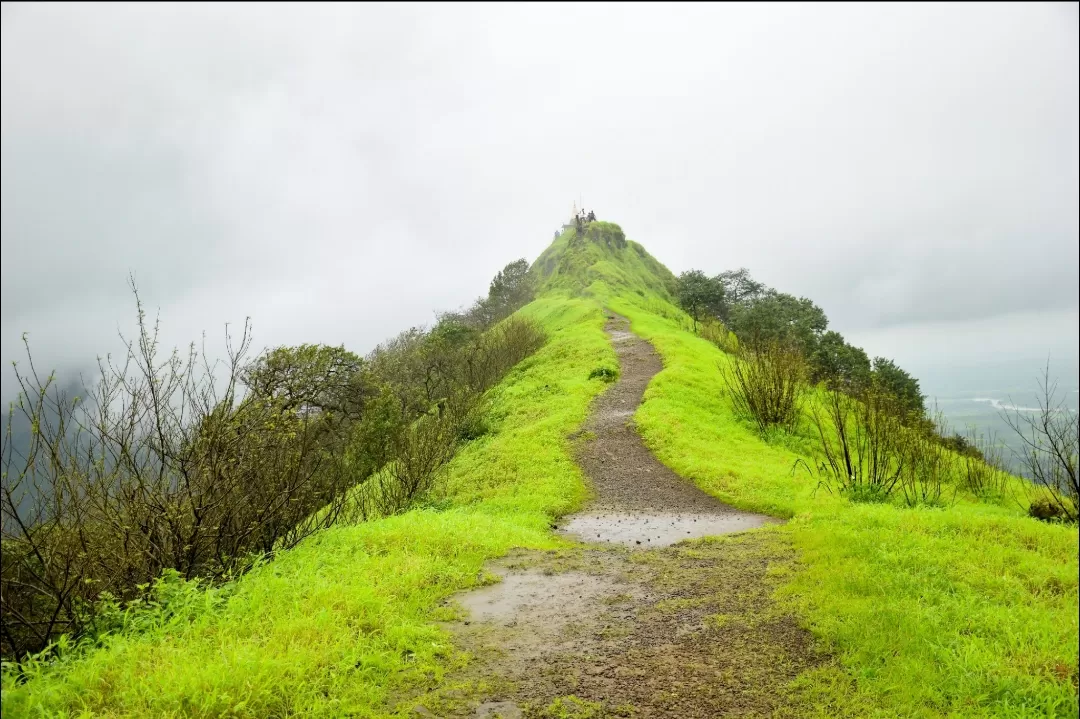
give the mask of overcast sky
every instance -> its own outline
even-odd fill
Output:
[[[1077,5],[466,5],[5,5],[2,22],[2,352],[5,362],[20,356],[19,334],[27,330],[41,362],[71,372],[116,347],[116,330],[133,326],[126,276],[133,271],[150,308],[160,307],[166,341],[179,344],[252,316],[257,346],[305,342],[342,343],[363,354],[387,336],[481,295],[494,272],[511,259],[538,256],[579,197],[603,219],[615,221],[673,271],[745,267],[769,285],[816,300],[837,329],[873,354],[887,354],[919,373],[1007,362],[1036,366],[1048,355],[1075,366],[1078,350],[1079,38]]]

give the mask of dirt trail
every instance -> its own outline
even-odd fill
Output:
[[[566,518],[558,530],[586,542],[576,549],[560,552],[517,551],[489,568],[502,582],[454,598],[468,618],[448,624],[459,645],[474,659],[413,709],[417,716],[501,718],[794,716],[799,713],[794,694],[785,689],[792,678],[824,660],[813,650],[809,634],[773,605],[771,594],[778,577],[794,569],[794,552],[780,535],[743,532],[724,539],[683,540],[747,530],[776,520],[723,505],[657,461],[640,440],[631,419],[651,378],[663,367],[651,345],[630,333],[627,319],[611,315],[606,326],[621,363],[619,380],[598,398],[581,433],[577,457],[596,495],[588,512]]]
[[[620,373],[617,383],[597,398],[581,434],[588,438],[577,457],[596,494],[588,512],[571,517],[560,529],[585,541],[622,543],[631,546],[641,545],[662,546],[693,537],[716,535],[751,529],[775,520],[767,516],[743,512],[721,503],[659,462],[644,444],[633,425],[632,418],[652,377],[662,369],[661,359],[652,346],[629,331],[629,322],[623,317],[610,315],[605,328],[611,338],[619,359]]]

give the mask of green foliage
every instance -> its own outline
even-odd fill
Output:
[[[285,412],[291,410],[332,412],[351,418],[357,417],[368,393],[361,370],[363,366],[361,358],[343,347],[304,344],[293,347],[282,346],[265,352],[243,370],[240,379],[254,395],[275,400]]]
[[[512,311],[523,306],[532,299],[533,289],[532,282],[529,272],[529,262],[523,257],[508,264],[496,274],[489,286],[488,299],[500,307]]]
[[[779,341],[793,343],[805,357],[813,356],[817,341],[826,328],[828,321],[823,311],[807,298],[797,298],[791,295],[770,290],[756,300],[733,305],[730,310],[730,325],[744,344],[762,344]]]
[[[829,331],[823,334],[815,344],[813,351],[809,358],[812,383],[826,382],[829,387],[852,393],[857,392],[868,384],[871,374],[871,362],[865,351],[846,342],[839,332]]]
[[[691,270],[682,273],[678,279],[677,296],[680,307],[698,323],[706,318],[717,318],[723,316],[725,312],[724,285],[716,278],[707,277],[704,273],[698,270]]]
[[[632,330],[654,343],[664,360],[664,368],[651,382],[634,422],[659,459],[706,491],[741,508],[791,518],[787,524],[772,530],[788,534],[800,551],[803,570],[793,574],[779,596],[838,658],[838,662],[799,678],[799,687],[818,703],[820,716],[953,717],[1077,716],[1078,598],[1078,537],[1075,528],[1033,521],[1016,504],[985,504],[962,493],[945,506],[906,508],[901,493],[896,501],[857,504],[817,489],[817,480],[804,472],[790,473],[802,451],[767,442],[745,427],[723,398],[723,380],[714,367],[735,360],[651,309],[635,295],[623,294],[610,299],[610,309],[631,318]],[[1030,485],[1013,479],[1014,491],[1022,495],[1034,491]],[[814,449],[807,436],[806,451]]]
[[[605,246],[605,248],[619,250],[625,248],[628,244],[624,233],[621,227],[614,223],[594,220],[588,224],[585,234],[585,239]]]
[[[747,268],[738,268],[740,269],[721,272],[716,279],[721,282],[725,290],[725,294],[729,303],[733,305],[738,304],[748,304],[762,298],[768,290],[764,284],[755,280],[751,277]]]
[[[878,387],[890,394],[898,400],[900,410],[910,417],[919,418],[925,416],[925,396],[921,393],[918,380],[902,369],[894,361],[881,357],[875,357],[873,364],[873,380]]]
[[[490,431],[464,446],[448,465],[440,495],[425,501],[439,510],[417,509],[376,521],[324,530],[242,578],[224,601],[183,615],[185,620],[140,632],[109,632],[94,651],[33,667],[24,684],[10,671],[3,675],[2,706],[5,716],[66,715],[145,716],[404,716],[463,659],[437,622],[450,617],[442,602],[454,592],[478,584],[484,562],[515,547],[553,548],[562,544],[548,529],[553,518],[577,509],[588,494],[565,438],[583,423],[590,402],[605,386],[587,378],[593,368],[615,366],[615,355],[602,330],[601,304],[631,318],[633,330],[652,342],[665,361],[635,416],[635,425],[661,461],[725,502],[791,519],[766,531],[786,534],[800,551],[800,570],[786,576],[778,597],[837,659],[801,676],[792,689],[805,693],[819,716],[934,717],[1077,716],[1078,594],[1078,537],[1074,528],[1032,520],[1017,506],[976,502],[962,490],[955,503],[907,508],[902,495],[874,504],[854,503],[820,490],[806,473],[790,474],[802,444],[814,448],[806,422],[785,443],[769,442],[746,426],[723,397],[724,382],[715,367],[736,361],[713,344],[681,328],[687,316],[671,303],[671,276],[654,270],[633,243],[622,253],[593,242],[571,247],[565,232],[535,265],[543,281],[541,296],[521,311],[542,324],[550,341],[504,376],[493,401]],[[567,696],[552,712],[595,711],[595,707]],[[1015,481],[1014,490],[1026,497],[1031,487]]]
[[[719,320],[705,319],[698,324],[698,334],[703,338],[711,342],[721,350],[730,354],[738,352],[740,347],[737,336],[733,332],[729,331],[725,324]]]
[[[1045,497],[1034,499],[1030,504],[1028,512],[1031,517],[1044,521],[1067,520],[1066,512],[1051,498]]]
[[[600,379],[607,383],[615,382],[618,378],[618,369],[607,366],[594,367],[589,373],[588,379]]]

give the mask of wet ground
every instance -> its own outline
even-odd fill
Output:
[[[662,369],[662,361],[651,345],[630,332],[627,319],[613,316],[608,322],[606,328],[618,355],[620,366],[619,380],[596,399],[580,435],[585,438],[577,457],[596,495],[588,510],[590,514],[629,513],[639,516],[654,514],[665,516],[672,514],[741,518],[730,525],[739,532],[755,521],[760,525],[771,520],[765,516],[742,512],[723,504],[659,462],[643,443],[633,424],[632,418],[652,377]],[[712,534],[703,527],[691,528],[691,537]]]
[[[620,359],[620,379],[595,401],[579,442],[578,459],[596,495],[587,512],[564,518],[556,530],[583,543],[576,549],[559,552],[516,552],[489,567],[502,581],[453,598],[464,619],[447,625],[473,661],[416,705],[417,716],[497,718],[796,716],[799,708],[787,686],[800,672],[824,661],[813,649],[808,633],[775,607],[770,596],[778,578],[794,570],[794,552],[782,535],[747,531],[777,520],[725,506],[658,462],[643,444],[631,421],[649,381],[663,366],[652,346],[631,333],[626,319],[610,316],[606,327]]]
[[[730,512],[713,514],[705,513],[686,513],[654,512],[639,514],[629,512],[576,514],[559,526],[559,532],[586,542],[621,544],[633,548],[650,548],[666,546],[691,538],[727,534],[756,528],[777,520],[748,513]]]

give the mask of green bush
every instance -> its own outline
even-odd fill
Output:
[[[728,394],[736,413],[755,423],[762,436],[774,427],[792,431],[800,418],[805,390],[805,366],[802,356],[792,344],[783,342],[772,342],[745,348],[736,361],[720,368]]]
[[[588,379],[600,379],[606,382],[613,382],[617,380],[619,374],[617,370],[607,366],[600,366],[591,370],[588,376]]]

